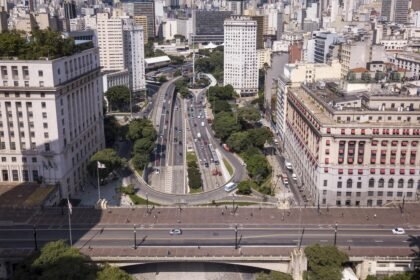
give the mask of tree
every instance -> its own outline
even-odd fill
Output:
[[[249,133],[246,131],[241,131],[231,134],[229,137],[226,141],[226,143],[233,151],[237,152],[241,152],[245,150],[250,147],[252,143],[249,137]]]
[[[254,181],[250,180],[245,180],[247,181],[241,181],[238,185],[238,193],[240,194],[247,195],[251,194],[252,190],[253,189],[257,189],[258,186],[257,185]]]
[[[263,127],[262,127],[260,128],[249,129],[248,132],[251,143],[256,147],[260,148],[261,149],[263,148],[265,143],[267,142],[271,142],[273,138],[273,135],[269,128]]]
[[[104,122],[105,142],[107,147],[112,147],[117,139],[118,139],[119,135],[121,135],[121,131],[122,129],[118,122],[114,116],[107,116],[104,118]]]
[[[128,126],[127,138],[132,141],[145,137],[148,138],[153,141],[156,139],[157,133],[149,119],[136,119],[132,121],[131,121],[129,125]]]
[[[369,72],[363,72],[361,78],[363,81],[369,82],[371,80],[371,76]]]
[[[109,111],[118,110],[123,110],[127,108],[129,108],[130,100],[130,91],[128,87],[124,86],[116,86],[109,88],[105,94],[106,97],[109,103]]]
[[[180,94],[182,98],[186,98],[190,96],[190,93],[187,87],[182,87],[179,91]]]
[[[36,252],[24,260],[16,269],[13,279],[20,280],[39,280],[37,279],[50,280],[60,279],[75,280],[81,279],[92,280],[96,279],[103,280],[129,280],[133,278],[130,275],[117,267],[112,267],[107,264],[103,267],[99,267],[95,264],[89,261],[88,257],[81,254],[77,248],[68,246],[63,240],[58,240],[60,241],[49,242],[42,248],[40,252]]]
[[[238,117],[239,119],[250,123],[254,123],[260,120],[261,118],[260,112],[254,107],[240,107],[242,108],[238,108]]]
[[[152,141],[148,138],[142,138],[137,140],[136,139],[134,146],[133,151],[134,149],[134,153],[139,153],[150,154],[151,152],[154,148],[154,142]]]
[[[135,169],[139,170],[143,170],[147,165],[150,161],[150,157],[149,154],[143,153],[136,153],[132,158],[132,162]]]
[[[182,75],[182,74],[181,70],[177,69],[174,73],[174,77],[177,77]]]
[[[120,168],[125,164],[123,160],[117,154],[115,150],[110,148],[106,148],[95,153],[90,159],[88,165],[88,170],[91,175],[96,177],[97,171],[97,162],[104,164],[106,168],[99,169],[99,175],[102,180],[110,173]]]
[[[240,127],[237,123],[235,118],[231,113],[225,112],[221,112],[215,116],[212,126],[212,127],[215,132],[217,137],[223,140],[224,140],[232,134],[240,130]]]
[[[268,274],[263,272],[258,273],[256,277],[256,280],[293,280],[293,279],[291,275],[275,271],[271,271]]]
[[[221,112],[231,112],[232,110],[231,105],[225,100],[216,100],[216,101],[211,103],[211,104],[213,111],[214,114],[217,114]]]
[[[305,253],[308,259],[308,274],[311,280],[342,280],[342,265],[348,261],[348,256],[344,253],[338,250],[337,247],[329,245],[325,246],[320,246],[319,244],[315,244],[305,248]]]
[[[375,74],[375,80],[378,82],[384,79],[385,78],[385,74],[383,72],[379,71],[378,70]]]
[[[246,167],[249,174],[256,182],[256,183],[260,183],[270,174],[271,170],[271,168],[267,160],[264,155],[260,154],[253,154],[252,156],[245,158]]]
[[[105,265],[103,269],[97,273],[97,277],[96,280],[132,280],[133,278],[127,273],[121,269],[117,267],[111,266],[109,264]]]
[[[163,76],[159,76],[158,81],[158,82],[163,83],[167,81],[167,79],[165,75],[161,75]]]
[[[18,280],[47,279],[45,280],[62,279],[95,279],[96,277],[97,267],[88,263],[86,256],[81,255],[77,248],[69,246],[62,240],[47,243],[41,250],[41,252],[31,256],[31,257],[24,261],[22,265],[17,269],[14,279]]]

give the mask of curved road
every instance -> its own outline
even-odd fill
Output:
[[[138,189],[137,194],[145,199],[146,195],[150,200],[160,204],[172,205],[175,204],[187,204],[191,205],[198,204],[207,204],[213,201],[227,200],[228,201],[244,201],[258,203],[264,202],[262,198],[256,197],[229,195],[229,193],[225,192],[223,186],[213,190],[196,194],[172,194],[159,191],[154,189],[144,181],[142,177],[133,173],[133,170],[130,165],[131,172],[126,177],[128,182],[132,184]],[[231,153],[225,151],[219,142],[214,136],[214,134],[210,126],[208,130],[213,140],[212,142],[216,144],[223,156],[227,158],[233,166],[235,170],[235,172],[232,180],[238,182],[242,181],[247,175],[246,171],[239,160]],[[173,90],[173,83],[178,79],[176,78],[163,84],[157,95],[157,101],[160,95],[170,90]],[[161,115],[162,108],[155,106],[152,113],[152,120],[156,125],[157,116]],[[275,198],[268,197],[268,202],[272,203],[276,202]],[[203,90],[200,95],[204,93],[206,89]]]

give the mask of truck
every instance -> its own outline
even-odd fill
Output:
[[[205,123],[203,122],[201,122],[201,126],[204,127],[205,125]]]
[[[201,133],[199,131],[197,134],[197,138],[201,138]]]

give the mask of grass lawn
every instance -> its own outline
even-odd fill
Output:
[[[232,205],[232,202],[224,201],[222,202],[218,202],[214,203],[202,204],[198,206],[215,206],[228,205]],[[260,203],[256,202],[251,202],[239,201],[235,201],[235,206],[245,206],[256,205],[260,205]]]
[[[187,162],[189,162],[193,161],[197,162],[197,158],[194,152],[187,152],[186,158]]]
[[[228,171],[231,176],[233,173],[233,168],[228,161],[224,158],[223,159],[224,164]]]
[[[147,204],[147,200],[142,198],[135,194],[132,194],[128,196],[130,197],[130,198],[135,205],[145,205]],[[160,204],[153,202],[152,202],[149,200],[148,204],[151,205],[160,206]]]
[[[190,192],[190,194],[201,193],[202,191],[202,189],[200,188],[196,189],[190,188],[189,194]]]

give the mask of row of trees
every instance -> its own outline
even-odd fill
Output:
[[[129,140],[133,143],[133,153],[132,162],[134,167],[138,170],[143,170],[147,166],[150,161],[153,149],[155,148],[155,141],[157,137],[157,133],[150,120],[148,119],[136,119],[131,121],[128,127],[127,138]]]
[[[94,46],[90,43],[76,45],[72,38],[63,38],[59,32],[54,32],[50,30],[44,30],[34,29],[30,37],[27,37],[25,33],[21,31],[0,32],[0,57],[17,57],[22,60],[36,60],[42,57],[46,57],[52,59],[73,54],[92,47]]]
[[[374,81],[379,82],[385,79],[389,82],[397,82],[401,81],[401,75],[399,72],[393,71],[386,73],[379,71],[377,71],[373,76],[373,78],[371,72],[363,72],[360,77],[361,81],[367,82],[368,83],[374,80]],[[355,73],[350,71],[347,76],[347,80],[350,81],[357,81]]]
[[[236,93],[231,85],[223,87],[210,87],[208,94],[208,99],[215,115],[212,127],[217,137],[227,144],[235,152],[239,153],[246,163],[247,169],[252,181],[244,183],[239,185],[239,192],[243,194],[249,194],[253,188],[265,194],[271,194],[271,187],[266,187],[262,184],[268,177],[271,173],[271,168],[262,151],[265,143],[272,140],[273,136],[269,129],[259,127],[259,121],[261,117],[258,109],[252,106],[237,108],[235,112],[233,104],[236,97]]]
[[[13,279],[18,280],[32,280],[45,279],[45,280],[62,279],[77,280],[75,279],[96,280],[129,280],[133,279],[130,275],[117,267],[112,267],[109,265],[100,266],[90,261],[88,257],[81,254],[77,248],[71,247],[61,240],[48,243],[42,248],[40,252],[35,252],[18,265],[14,275]]]
[[[189,187],[193,190],[198,190],[202,188],[203,184],[201,176],[201,173],[199,169],[196,156],[192,153],[188,153],[187,158],[187,164],[188,170],[187,168],[188,179],[188,183]]]

